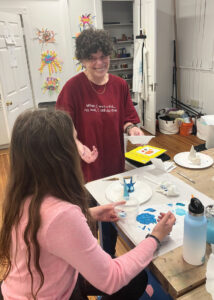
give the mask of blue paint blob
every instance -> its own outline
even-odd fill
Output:
[[[145,226],[141,229],[145,230],[146,226]]]
[[[156,210],[152,208],[148,208],[143,211],[155,212]]]
[[[176,203],[177,206],[185,206],[185,204],[183,203]]]
[[[171,203],[167,204],[168,206],[172,207],[173,205],[174,204]]]
[[[136,220],[142,224],[148,225],[149,224],[156,224],[157,222],[154,215],[147,213],[143,213],[139,215],[138,215],[136,219]]]
[[[177,215],[182,216],[186,215],[186,211],[185,210],[181,208],[177,208],[175,211]]]

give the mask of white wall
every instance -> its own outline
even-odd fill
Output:
[[[45,79],[49,74],[46,66],[42,74],[40,74],[39,69],[41,61],[41,52],[48,49],[56,51],[58,55],[59,59],[63,61],[62,71],[52,75],[60,78],[60,85],[62,89],[65,82],[76,73],[76,66],[73,59],[74,57],[74,39],[72,38],[76,33],[80,31],[78,26],[79,22],[79,16],[86,13],[96,14],[100,15],[95,20],[95,22],[100,24],[102,17],[101,13],[99,12],[101,0],[8,0],[0,0],[0,11],[5,11],[22,14],[24,23],[24,27],[26,38],[33,89],[36,106],[39,102],[48,101],[56,101],[58,94],[54,93],[50,96],[47,91],[44,95],[41,88]],[[42,28],[55,31],[56,33],[56,43],[52,44],[50,43],[42,47],[37,40],[33,39],[36,37],[36,28],[40,29]]]
[[[213,98],[214,94],[214,35],[213,31],[214,25],[214,0],[187,0],[176,0],[177,31],[178,41],[177,40],[178,50],[178,62],[180,77],[179,75],[180,99],[189,105],[199,107],[198,110],[208,114],[214,114]]]
[[[169,0],[157,0],[157,79],[158,87],[157,85],[156,106],[156,112],[166,107],[171,107],[172,86],[172,82],[173,54],[174,27],[173,18],[173,1]]]

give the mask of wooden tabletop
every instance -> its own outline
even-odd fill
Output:
[[[182,253],[182,247],[179,247],[153,260],[150,266],[153,273],[161,283],[166,291],[175,299],[184,300],[210,300],[213,298],[207,292],[205,287],[206,275],[206,266],[207,260],[211,251],[209,245],[207,245],[206,259],[205,264],[196,267],[188,264],[183,260]],[[196,189],[213,199],[214,199],[214,170],[213,166],[205,169],[198,170],[188,169],[179,166],[170,173],[191,185]],[[190,182],[175,172],[180,171],[194,180],[195,184]],[[202,152],[214,158],[214,148]]]

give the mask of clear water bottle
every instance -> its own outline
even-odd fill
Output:
[[[206,218],[204,214],[204,207],[200,200],[196,198],[192,198],[189,205],[189,210],[188,214],[184,217],[184,227],[183,250],[183,257],[186,262],[193,265],[199,265],[203,264],[205,259],[206,245],[206,238],[207,222]]]

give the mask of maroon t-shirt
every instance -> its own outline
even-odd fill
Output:
[[[85,145],[91,149],[94,144],[97,147],[99,155],[95,162],[88,164],[82,161],[82,168],[86,182],[113,175],[124,171],[124,152],[123,127],[126,122],[139,123],[140,121],[131,99],[127,83],[119,77],[109,74],[109,80],[106,85],[100,86],[92,85],[84,73],[82,72],[69,80],[64,86],[57,100],[56,108],[67,111],[71,116],[77,132],[78,139]],[[93,89],[99,89],[99,94]]]

